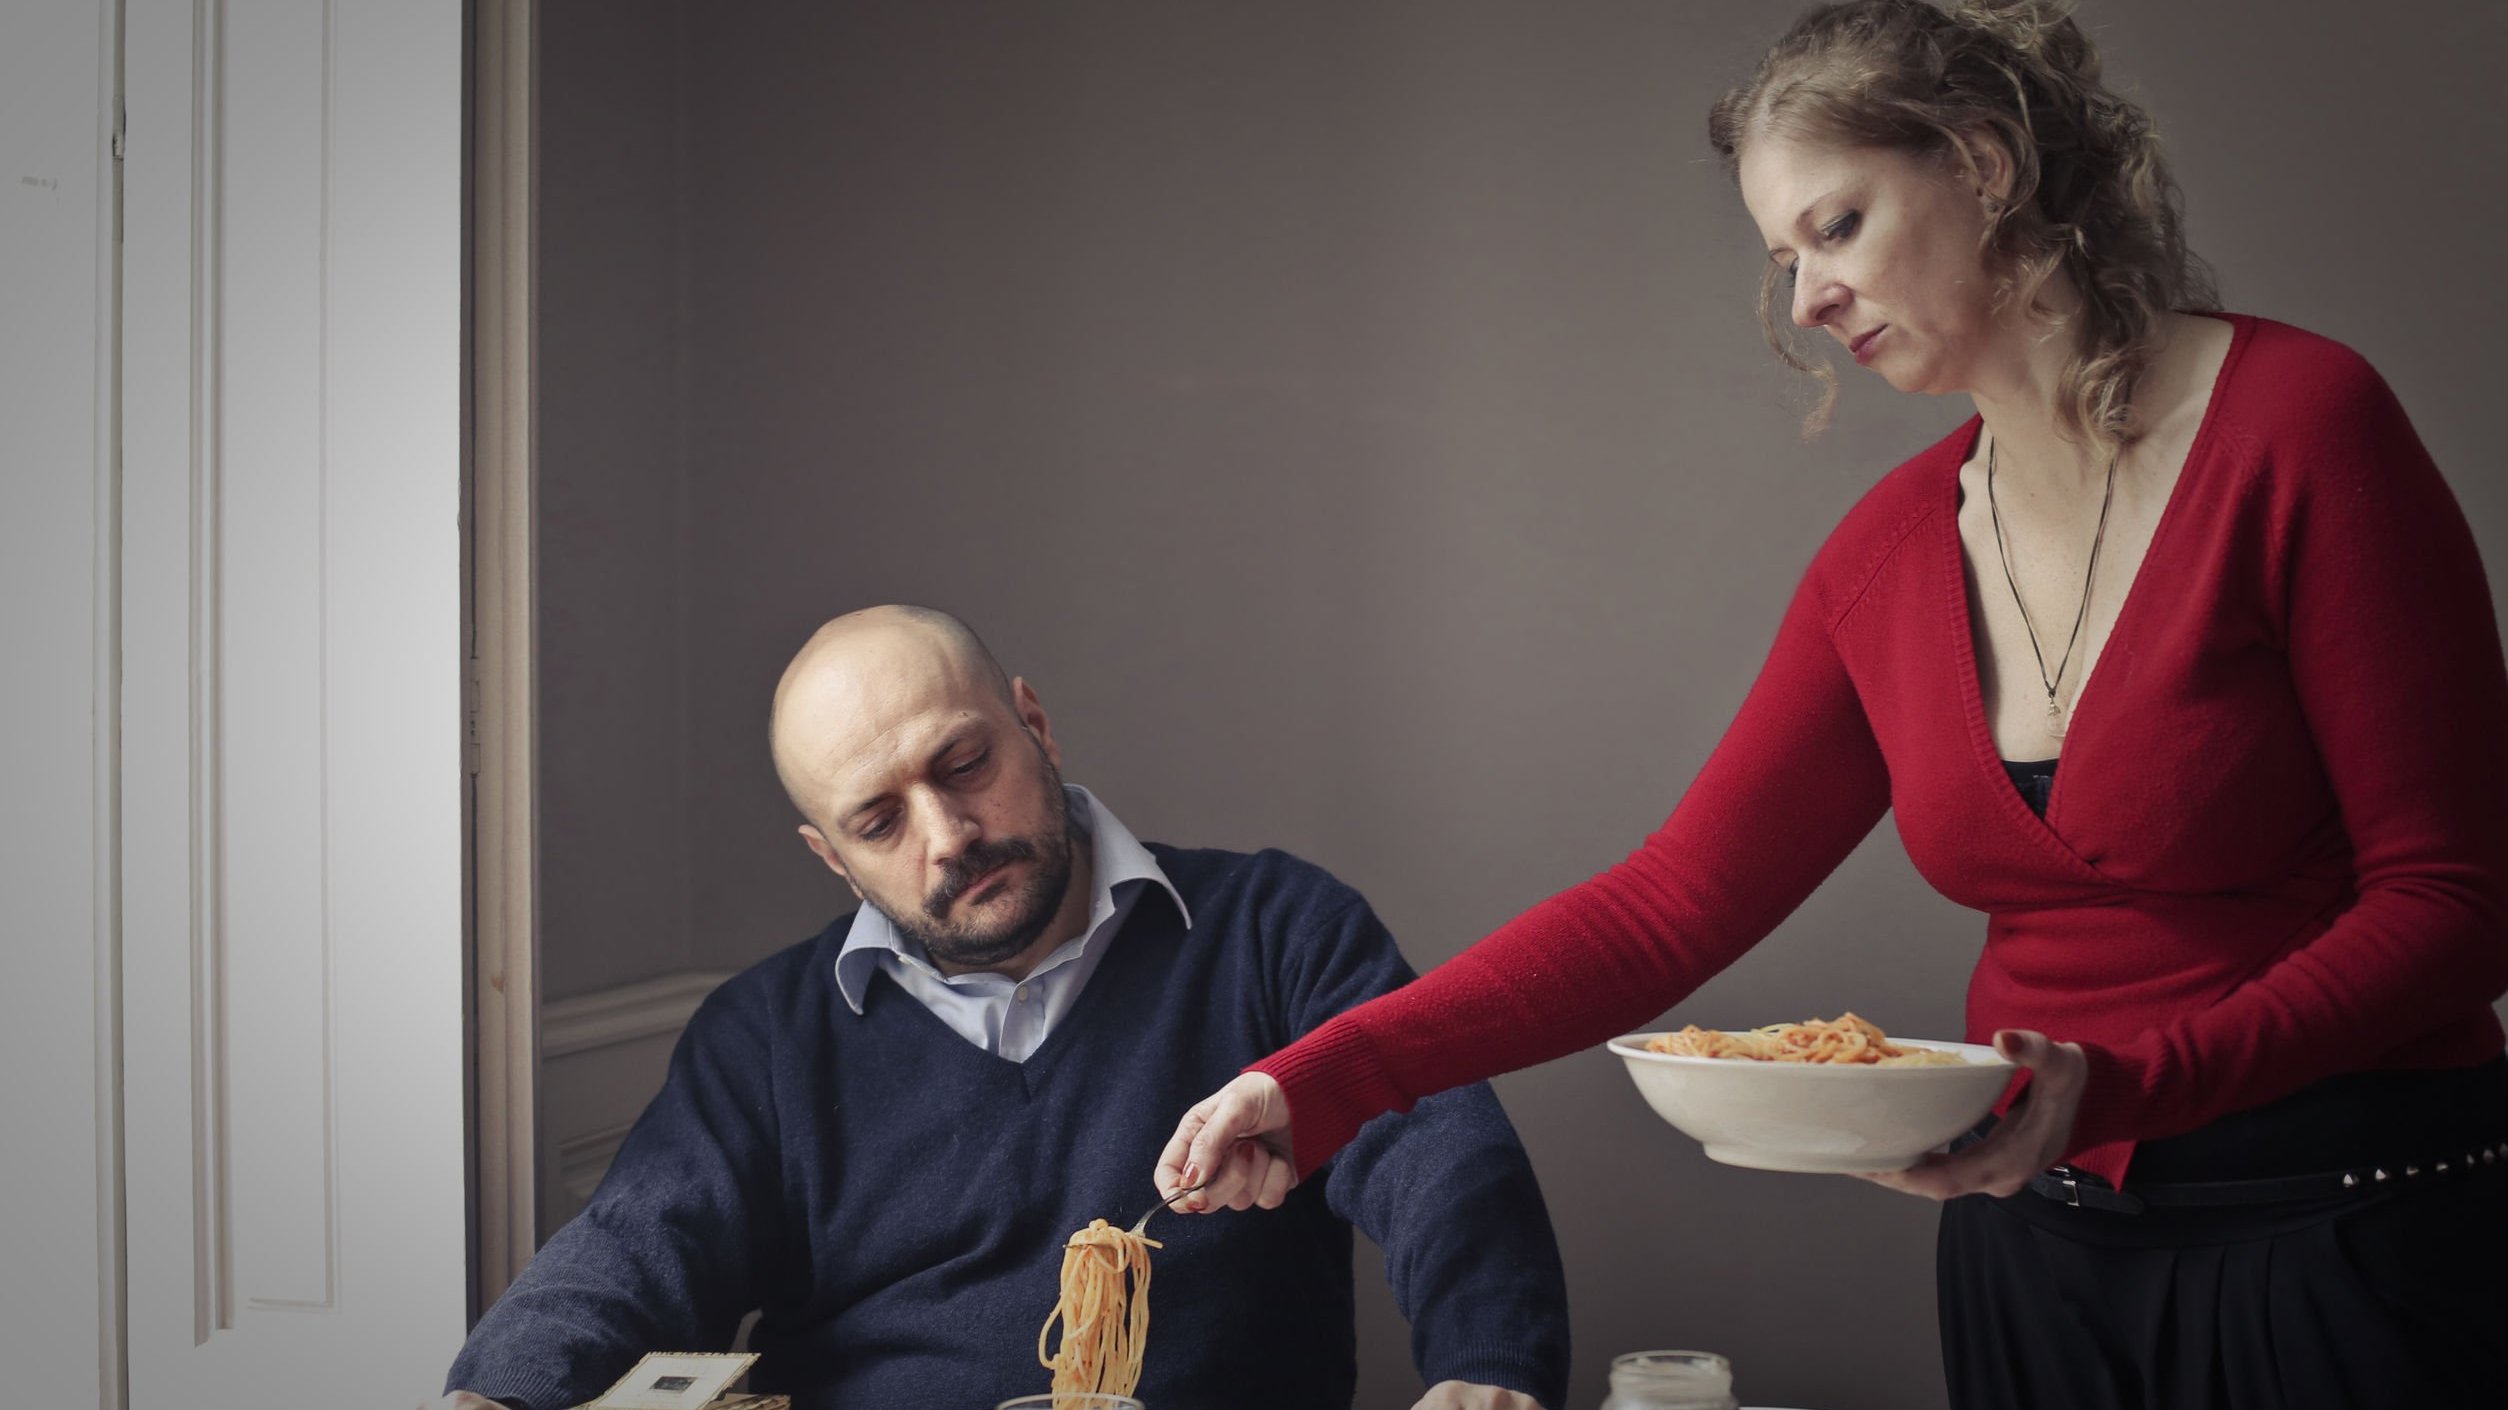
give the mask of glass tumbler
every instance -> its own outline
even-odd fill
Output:
[[[1029,1395],[1000,1402],[994,1410],[1146,1410],[1141,1401],[1124,1395],[1098,1392],[1067,1392]]]

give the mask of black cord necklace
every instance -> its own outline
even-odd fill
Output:
[[[2084,625],[2112,500],[2117,465],[2121,450],[2112,452],[2107,465],[2101,511],[2092,544],[2076,619],[2053,675],[2049,675],[2033,621],[2016,583],[1994,492],[1997,442],[1989,437],[1986,482],[1993,531],[2006,580],[2029,637],[2046,697],[2048,729],[2059,740],[2065,734],[2064,708],[2059,699],[2059,688]]]

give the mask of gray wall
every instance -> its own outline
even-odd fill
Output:
[[[787,653],[826,614],[879,599],[924,600],[965,614],[1053,711],[1071,772],[1151,838],[1297,850],[1364,888],[1422,968],[1620,855],[1668,811],[1741,699],[1801,565],[1874,476],[1966,414],[1852,378],[1833,433],[1809,446],[1794,433],[1802,397],[1757,343],[1755,235],[1700,139],[1705,106],[1782,26],[1790,4],[590,5],[547,8],[542,283],[545,970],[552,996],[684,967],[737,966],[808,934],[848,900],[796,841],[761,748],[764,699]],[[2493,273],[2508,147],[2496,91],[2508,24],[2490,3],[2415,8],[2409,30],[2376,7],[2286,0],[2089,0],[2113,75],[2158,113],[2228,302],[2349,340],[2393,380],[2508,583],[2508,494],[2484,439],[2508,301]],[[1650,1117],[1609,1058],[1588,1052],[1497,1084],[1534,1154],[1569,1257],[1580,1364],[1572,1405],[1598,1404],[1610,1353],[1672,1343],[1727,1351],[1752,1401],[1879,1410],[1940,1403],[1930,1290],[1932,1207],[1852,1181],[1726,1170]],[[1725,1026],[1852,1006],[1905,1033],[1953,1033],[1981,924],[1924,888],[1886,827],[1778,935],[1675,1012]],[[1412,1385],[1400,1326],[1380,1294],[1367,1310],[1363,1406],[1407,1405]],[[1809,1316],[1788,1302],[1806,1269],[1874,1292],[1871,1308]]]
[[[694,353],[681,296],[696,271],[682,221],[683,71],[675,42],[679,7],[653,0],[546,6],[538,97],[542,166],[535,330],[546,370],[539,383],[535,532],[543,997],[562,998],[704,964],[691,951],[688,894],[694,859],[686,741],[691,697],[688,578],[693,568],[685,522],[687,367]]]

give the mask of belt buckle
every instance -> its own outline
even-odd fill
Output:
[[[2068,1165],[2060,1164],[2051,1168],[2050,1173],[2056,1177],[2064,1189],[2064,1203],[2073,1208],[2081,1208],[2080,1189],[2077,1177],[2078,1172]]]

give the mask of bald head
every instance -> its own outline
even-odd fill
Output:
[[[1075,845],[1074,796],[1063,787],[1050,720],[1025,681],[1011,681],[965,624],[932,609],[889,605],[853,613],[820,626],[788,666],[775,692],[769,739],[778,774],[805,821],[797,830],[812,853],[947,974],[981,968],[1022,975],[1056,944],[1078,933],[1089,909],[1088,862]]]
[[[951,614],[914,605],[886,605],[845,614],[820,625],[787,666],[775,690],[770,720],[770,747],[777,773],[796,808],[814,822],[823,821],[842,784],[842,776],[868,751],[876,755],[908,719],[938,712],[963,716],[994,711],[1016,716],[1012,681],[974,632]]]

